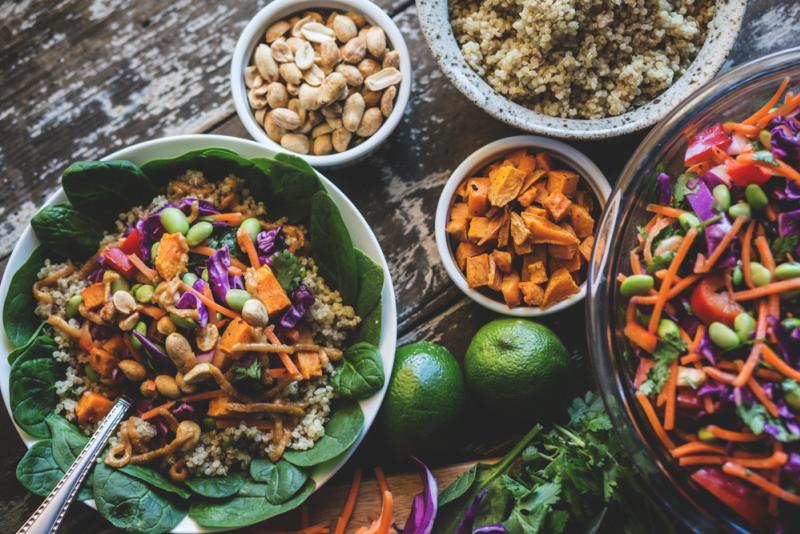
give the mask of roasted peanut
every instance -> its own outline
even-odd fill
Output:
[[[360,71],[355,66],[346,64],[340,64],[335,68],[335,72],[338,72],[344,75],[348,86],[353,87],[358,87],[363,84],[364,78]]]
[[[343,74],[333,72],[325,78],[320,87],[320,90],[318,96],[318,104],[325,106],[338,100],[343,90],[346,90],[347,84]]]
[[[276,142],[280,142],[281,139],[287,132],[282,128],[275,123],[273,115],[274,111],[269,111],[266,115],[264,121],[264,125],[265,131],[270,139]]]
[[[159,375],[155,377],[155,386],[158,393],[163,396],[168,398],[175,399],[181,396],[180,390],[174,378],[168,375]]]
[[[393,110],[394,102],[395,97],[397,92],[397,86],[391,86],[383,92],[380,101],[380,109],[384,117],[388,118]]]
[[[294,130],[300,127],[303,122],[297,113],[287,108],[278,108],[272,110],[272,115],[276,125],[286,130]]]
[[[299,85],[302,83],[303,78],[303,74],[300,68],[294,63],[282,63],[279,68],[279,73],[281,77],[288,83],[300,86]]]
[[[367,51],[366,39],[359,37],[354,37],[347,42],[341,49],[341,56],[346,63],[353,64],[358,64],[365,58]]]
[[[270,46],[273,58],[278,63],[282,63],[294,61],[294,55],[286,41],[286,40],[281,37],[274,41]]]
[[[281,37],[289,30],[291,26],[288,21],[278,21],[267,29],[265,36],[266,43],[271,43]]]
[[[352,132],[356,132],[358,129],[365,111],[366,107],[363,96],[359,93],[352,93],[347,99],[345,103],[342,115],[342,119],[343,127]]]
[[[383,59],[382,66],[383,68],[387,68],[391,67],[399,69],[400,65],[400,56],[398,50],[390,50],[392,51],[387,51]]]
[[[355,22],[350,18],[346,16],[337,14],[333,17],[332,26],[336,37],[340,42],[345,43],[357,36],[358,31]]]
[[[263,79],[269,83],[277,80],[279,73],[278,66],[272,56],[272,52],[268,44],[261,43],[256,48],[254,55],[254,63],[259,73]]]
[[[321,43],[320,48],[320,67],[332,69],[338,64],[341,59],[339,49],[334,40],[329,40]]]
[[[366,33],[366,42],[368,51],[376,58],[382,59],[386,51],[386,36],[384,31],[381,27],[373,26]]]
[[[376,61],[370,58],[366,58],[358,63],[357,67],[365,79],[366,84],[366,78],[372,75],[381,70],[380,64]]]
[[[316,137],[313,142],[312,152],[316,155],[325,155],[330,154],[333,150],[331,136],[330,134],[327,134]]]
[[[120,370],[127,379],[134,382],[138,382],[143,381],[146,377],[146,370],[143,365],[135,360],[129,359],[127,360],[123,360],[119,362],[118,366]]]
[[[281,146],[286,149],[300,154],[308,154],[310,147],[310,143],[308,137],[304,135],[288,133],[281,137],[280,142]]]
[[[315,58],[315,51],[310,42],[304,42],[298,49],[294,55],[296,66],[302,70],[308,70],[314,64]]]
[[[344,128],[340,128],[333,131],[332,136],[332,144],[334,149],[338,152],[344,152],[348,147],[353,134]]]
[[[368,137],[374,134],[380,127],[383,121],[383,117],[381,111],[376,107],[372,107],[365,111],[358,129],[355,134],[361,137]]]
[[[273,82],[267,86],[266,100],[270,108],[281,108],[287,105],[289,97],[286,86],[278,82]]]
[[[302,107],[307,110],[314,110],[319,109],[320,106],[318,102],[319,87],[313,87],[305,83],[304,83],[299,87],[298,99]]]

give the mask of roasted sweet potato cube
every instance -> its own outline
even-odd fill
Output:
[[[550,170],[547,174],[547,189],[551,194],[560,193],[568,197],[572,198],[576,192],[578,184],[580,180],[580,176],[576,173],[564,170]]]
[[[491,218],[485,234],[477,243],[480,247],[490,241],[497,241],[498,235],[508,215],[505,210],[498,213],[492,218]]]
[[[520,194],[517,200],[523,207],[527,207],[531,205],[535,200],[537,193],[537,186],[532,186]]]
[[[516,199],[522,187],[526,174],[510,165],[503,165],[489,174],[490,184],[488,197],[491,205],[501,207]]]
[[[523,299],[526,304],[530,306],[539,306],[543,303],[544,291],[541,286],[529,281],[527,282],[520,282],[518,285],[523,295]]]
[[[549,257],[549,263],[550,271],[553,272],[560,269],[566,269],[570,272],[579,271],[582,265],[581,257],[577,252],[570,259],[557,259],[553,257]]]
[[[498,233],[497,240],[497,248],[504,248],[508,246],[510,238],[510,225],[511,221],[510,212],[508,212]]]
[[[166,280],[170,280],[186,272],[188,263],[188,255],[189,247],[182,233],[175,233],[163,234],[160,240],[157,254],[155,260],[155,266],[157,271],[162,278]]]
[[[459,241],[466,241],[468,238],[467,232],[469,224],[469,220],[465,218],[460,218],[456,219],[451,219],[447,224],[445,228],[446,232],[452,236],[455,239]]]
[[[594,236],[587,236],[581,243],[578,248],[579,252],[585,261],[589,262],[591,254],[595,239]]]
[[[105,299],[105,288],[103,282],[97,282],[90,285],[81,291],[82,303],[87,309],[92,309],[104,303]]]
[[[210,417],[226,417],[231,415],[233,413],[227,408],[228,400],[229,400],[227,396],[221,395],[223,396],[216,397],[210,400],[208,405],[207,414]]]
[[[539,181],[542,177],[546,175],[546,171],[538,169],[532,171],[527,174],[523,183],[521,190],[523,192],[527,190]]]
[[[485,237],[489,232],[491,222],[487,217],[477,216],[471,219],[469,223],[468,235],[468,239],[476,243]]]
[[[550,257],[560,260],[569,260],[578,254],[578,244],[572,244],[570,245],[547,245],[548,253]],[[576,235],[572,227],[566,223],[558,225],[567,232],[574,236]]]
[[[280,284],[269,266],[263,265],[257,269],[249,268],[245,274],[245,286],[248,292],[253,296],[259,299],[267,309],[270,316],[286,308],[291,305],[291,301],[285,291]]]
[[[101,377],[106,378],[110,378],[114,369],[119,365],[119,359],[115,355],[108,351],[99,347],[94,347],[90,350],[88,362],[91,368]]]
[[[562,245],[567,245],[578,244],[579,240],[569,232],[552,222],[544,218],[531,215],[524,219],[532,235],[532,240],[534,244],[540,243]]]
[[[490,272],[490,263],[488,254],[482,254],[480,255],[467,258],[466,267],[466,276],[469,287],[474,288],[482,287],[488,285]]]
[[[552,273],[544,293],[543,300],[541,304],[542,308],[547,308],[579,292],[580,288],[576,284],[569,272],[565,269],[560,269]]]
[[[541,169],[547,171],[551,169],[552,165],[552,161],[550,156],[545,152],[540,152],[535,155],[537,165],[537,169]]]
[[[563,217],[567,214],[569,207],[572,203],[570,199],[560,192],[556,192],[549,195],[542,204],[549,214],[551,219],[559,223]]]
[[[77,419],[80,424],[95,423],[100,421],[106,416],[115,403],[100,393],[92,392],[86,392],[80,399],[77,404],[75,411]]]
[[[548,213],[546,209],[536,206],[528,206],[523,210],[522,215],[524,220],[526,218],[526,214],[544,218],[548,218]]]
[[[521,273],[522,281],[530,281],[530,266],[534,263],[541,262],[543,266],[546,265],[547,257],[546,245],[538,245],[533,247],[533,249],[530,253],[526,254],[522,257],[522,266]]]
[[[531,237],[531,233],[524,220],[523,217],[515,212],[510,212],[510,235],[515,245],[519,246],[529,241]]]
[[[455,256],[456,262],[463,272],[466,268],[467,259],[474,256],[484,253],[486,250],[469,241],[460,242],[456,248]]]
[[[489,255],[489,268],[488,281],[487,286],[491,289],[495,291],[501,291],[501,286],[503,274],[499,268],[491,255]]]
[[[467,203],[469,210],[470,216],[483,216],[490,207],[488,196],[490,182],[488,178],[473,178],[468,180],[467,189]]]
[[[573,203],[569,209],[571,223],[578,237],[582,239],[594,234],[594,220],[588,210],[579,205]]]
[[[458,186],[456,190],[456,195],[460,198],[465,201],[468,193],[467,182],[469,181],[465,180],[464,179]]]
[[[519,288],[519,283],[520,281],[519,276],[516,272],[512,272],[504,277],[501,284],[501,291],[506,305],[512,308],[518,306],[521,302],[522,294]]]
[[[528,264],[527,268],[528,272],[528,276],[526,281],[529,281],[534,283],[539,284],[546,282],[548,278],[547,271],[545,265],[543,261],[535,261]]]
[[[579,189],[575,194],[574,202],[583,207],[589,212],[593,209],[594,203],[594,196],[592,192],[581,189]]]
[[[253,328],[240,318],[235,318],[228,325],[220,338],[218,346],[221,352],[234,359],[238,358],[245,353],[238,351],[234,351],[233,347],[241,343],[250,343],[254,338]]]
[[[512,257],[510,252],[498,250],[494,250],[491,254],[492,260],[496,263],[498,267],[502,272],[507,274],[511,272],[512,266]]]
[[[299,351],[297,354],[297,367],[304,379],[308,379],[314,377],[318,377],[322,376],[322,370],[319,352],[313,351]]]
[[[506,160],[511,163],[514,167],[527,174],[535,170],[536,166],[536,161],[534,156],[525,148],[521,148],[506,155]]]
[[[450,220],[463,219],[469,219],[470,217],[468,205],[465,203],[454,203],[451,208],[450,213]]]
[[[547,199],[550,193],[547,190],[545,186],[539,186],[536,191],[536,196],[534,200],[535,203],[543,206]]]

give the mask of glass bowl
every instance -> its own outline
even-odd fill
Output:
[[[698,532],[749,532],[750,528],[741,517],[691,480],[689,471],[678,466],[654,434],[634,396],[632,364],[624,356],[628,343],[622,334],[625,304],[617,291],[616,277],[620,271],[629,272],[629,253],[636,240],[636,225],[646,222],[645,206],[656,199],[657,166],[662,164],[671,175],[683,170],[683,157],[688,137],[709,126],[727,120],[739,120],[749,115],[773,94],[784,77],[790,77],[789,89],[796,94],[800,88],[800,47],[766,56],[741,66],[714,80],[693,94],[649,133],[628,162],[606,205],[606,210],[599,226],[588,277],[587,332],[596,379],[613,424],[636,466],[652,487],[653,494],[691,529]]]

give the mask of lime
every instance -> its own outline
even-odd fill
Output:
[[[387,392],[379,417],[379,423],[386,444],[398,454],[420,454],[433,452],[447,444],[447,438],[453,435],[453,430],[459,422],[464,400],[464,387],[461,369],[452,354],[445,348],[430,342],[422,341],[398,348]]]
[[[559,386],[559,381],[565,378],[570,362],[567,350],[555,333],[545,326],[525,319],[497,319],[486,324],[475,334],[465,354],[464,367],[467,386],[487,403],[494,404],[503,402],[520,403],[543,398]]]

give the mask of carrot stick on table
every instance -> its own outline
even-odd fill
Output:
[[[342,513],[338,518],[334,532],[334,534],[344,534],[353,512],[359,492],[362,475],[362,470],[359,466],[354,473],[353,479]]]

